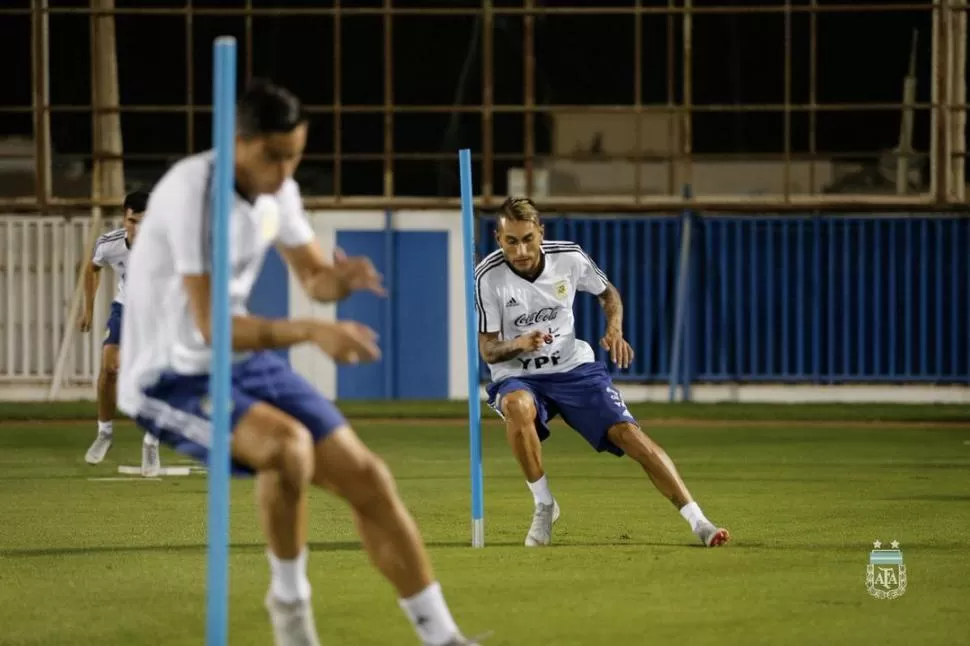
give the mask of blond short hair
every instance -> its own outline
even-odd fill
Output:
[[[540,215],[537,208],[530,198],[523,198],[509,197],[503,203],[498,213],[499,218],[506,218],[510,220],[524,222],[532,222],[538,226],[540,225]]]

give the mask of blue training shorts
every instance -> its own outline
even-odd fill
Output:
[[[264,351],[256,353],[233,367],[231,379],[231,424],[233,431],[251,406],[258,402],[269,404],[296,419],[308,429],[315,444],[348,423],[336,406],[319,393],[275,352]],[[155,384],[143,391],[144,397],[142,408],[135,421],[145,430],[177,451],[207,464],[211,435],[209,392],[209,375],[183,375],[165,372]],[[233,476],[253,475],[253,469],[234,460],[232,464]]]
[[[120,345],[122,323],[123,307],[121,303],[115,302],[111,302],[110,312],[106,326],[106,330],[103,345]]]
[[[619,392],[614,388],[612,380],[604,364],[599,361],[581,365],[567,372],[528,376],[511,377],[487,386],[488,405],[501,415],[501,400],[503,396],[515,391],[524,390],[531,394],[535,402],[537,414],[535,424],[541,442],[549,437],[548,422],[558,414],[596,450],[622,456],[624,452],[607,438],[608,431],[612,426],[622,423],[638,424],[627,408]]]

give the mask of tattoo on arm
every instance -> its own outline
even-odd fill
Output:
[[[615,287],[610,283],[606,289],[598,298],[606,316],[608,329],[622,330],[623,305],[621,297]]]
[[[514,346],[514,340],[504,341],[499,339],[497,333],[481,334],[479,345],[481,354],[486,363],[493,364],[509,360],[519,355],[523,351]]]

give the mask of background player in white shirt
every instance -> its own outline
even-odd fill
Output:
[[[500,209],[496,237],[500,249],[482,259],[475,271],[480,353],[490,368],[492,382],[487,388],[490,404],[506,421],[507,437],[532,492],[535,505],[533,520],[524,543],[527,547],[549,545],[553,526],[559,515],[559,506],[552,494],[542,465],[540,443],[549,436],[548,422],[558,414],[598,451],[630,456],[641,465],[660,492],[675,505],[698,538],[707,546],[718,546],[729,540],[729,532],[710,523],[690,494],[666,452],[641,430],[616,389],[604,364],[596,361],[591,346],[576,337],[572,307],[577,290],[596,294],[607,316],[606,332],[600,344],[619,368],[628,368],[635,354],[622,335],[622,302],[617,290],[580,246],[569,242],[545,241],[539,214],[531,200],[508,198]]]
[[[361,442],[334,404],[323,397],[271,349],[311,343],[339,362],[371,361],[379,356],[373,332],[359,323],[258,318],[249,314],[245,306],[269,246],[275,245],[310,297],[320,301],[336,301],[361,288],[383,294],[381,279],[367,259],[336,255],[332,263],[325,259],[303,210],[298,186],[292,177],[304,150],[308,125],[298,99],[286,90],[267,82],[256,82],[240,98],[237,111],[234,194],[230,236],[230,294],[233,319],[232,424],[231,450],[234,474],[255,474],[262,528],[267,539],[272,582],[265,601],[277,646],[314,646],[319,644],[310,601],[311,587],[307,577],[307,499],[311,484],[331,491],[349,502],[364,546],[374,564],[397,590],[400,605],[423,643],[435,646],[472,644],[460,634],[437,583],[418,528],[397,493],[393,477],[382,461]],[[118,406],[163,442],[197,459],[207,460],[211,436],[208,393],[210,347],[211,152],[180,160],[155,186],[130,260]]]
[[[126,195],[123,206],[123,227],[101,235],[97,240],[92,255],[83,272],[84,301],[78,324],[82,332],[90,332],[93,316],[94,302],[98,291],[100,272],[105,266],[110,266],[118,283],[106,327],[97,385],[98,430],[96,438],[86,453],[85,460],[92,465],[101,463],[111,446],[113,438],[113,421],[116,407],[116,391],[126,278],[126,270],[130,248],[136,237],[137,231],[147,206],[148,194],[139,190]],[[158,439],[146,432],[143,441],[141,470],[143,476],[150,477],[156,476],[160,470]]]

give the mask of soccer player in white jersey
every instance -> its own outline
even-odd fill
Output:
[[[143,217],[148,202],[148,193],[137,191],[126,196],[123,206],[124,218],[122,228],[105,233],[98,238],[91,258],[87,264],[83,275],[84,293],[84,303],[78,324],[83,333],[91,330],[94,304],[99,284],[100,271],[107,266],[111,266],[117,281],[116,290],[106,327],[97,386],[98,429],[96,438],[87,451],[85,461],[93,465],[101,463],[112,445],[120,342],[125,294],[126,268],[130,248],[135,239],[139,224]],[[143,439],[141,471],[143,476],[154,477],[160,472],[159,446],[158,439],[146,432]]]
[[[524,544],[531,547],[548,545],[560,512],[541,462],[541,444],[549,435],[548,422],[558,414],[597,451],[629,456],[640,464],[659,491],[674,504],[705,546],[718,546],[729,540],[729,532],[710,523],[690,494],[666,452],[643,432],[614,386],[604,364],[595,360],[591,346],[576,337],[572,306],[577,290],[597,295],[607,317],[606,333],[600,343],[615,364],[624,369],[633,361],[634,352],[623,336],[623,305],[618,291],[580,246],[569,242],[546,241],[538,210],[529,199],[508,198],[499,213],[496,237],[500,249],[485,257],[474,271],[478,311],[480,352],[490,369],[492,382],[487,388],[490,406],[505,419],[507,437],[535,500],[534,516]]]
[[[311,343],[338,362],[370,361],[380,356],[373,331],[355,322],[267,319],[249,315],[245,306],[270,245],[275,246],[310,298],[323,302],[339,300],[360,289],[383,294],[381,279],[367,258],[348,258],[338,252],[331,263],[325,258],[304,213],[298,185],[292,178],[304,150],[308,125],[298,99],[282,87],[260,80],[243,93],[238,102],[233,206],[230,243],[233,364],[232,368],[231,455],[234,475],[255,474],[262,528],[267,540],[271,582],[265,601],[277,646],[314,646],[319,644],[311,602],[311,586],[307,576],[307,500],[311,484],[327,490],[348,501],[369,558],[396,590],[401,608],[423,644],[434,646],[474,644],[463,637],[450,613],[416,525],[397,492],[394,479],[382,460],[364,445],[338,410],[271,349]],[[118,406],[164,443],[206,462],[212,433],[209,417],[211,204],[212,152],[191,156],[175,164],[154,188],[130,259]]]

